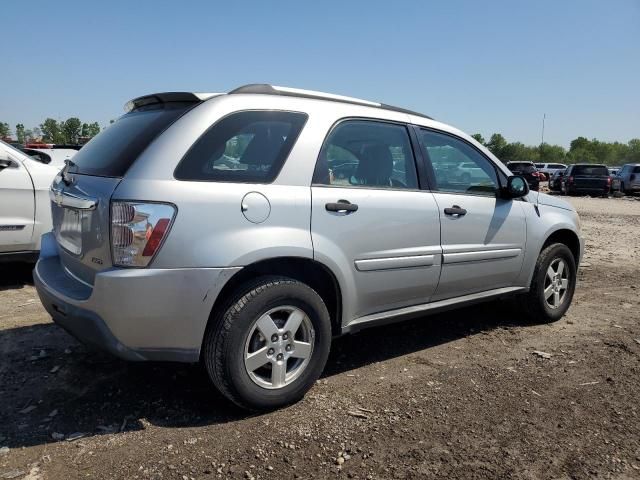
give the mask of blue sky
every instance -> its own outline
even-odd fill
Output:
[[[547,114],[545,141],[566,145],[578,135],[613,141],[640,137],[640,0],[374,1],[255,2],[173,1],[8,1],[2,2],[2,44],[0,84],[0,121],[34,127],[48,116],[64,119],[73,116],[103,124],[123,113],[122,106],[130,98],[159,90],[225,91],[246,83],[267,83],[319,90],[375,100],[420,111],[472,133],[502,132],[508,140],[539,144],[542,115]]]

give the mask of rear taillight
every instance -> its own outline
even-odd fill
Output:
[[[571,184],[572,184],[574,180],[573,176],[569,176],[567,180],[568,183]]]
[[[607,186],[611,186],[612,181],[611,177],[607,177]]]
[[[150,262],[159,249],[171,226],[176,210],[173,205],[160,203],[150,203],[114,201],[111,204],[111,245],[113,264],[117,266],[132,267],[146,267]]]

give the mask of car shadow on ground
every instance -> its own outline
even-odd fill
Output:
[[[33,285],[32,273],[34,265],[29,263],[6,262],[0,262],[0,291],[23,288],[26,285]]]
[[[127,363],[79,344],[55,324],[39,324],[0,331],[0,395],[3,404],[0,413],[0,445],[14,448],[52,442],[60,434],[67,436],[77,433],[87,436],[142,429],[149,425],[164,427],[193,427],[237,421],[251,416],[224,399],[211,385],[203,368],[199,365],[160,363]],[[370,329],[334,340],[330,357],[322,377],[327,378],[370,364],[413,353],[468,336],[511,325],[513,319],[500,304],[495,302],[447,313]]]

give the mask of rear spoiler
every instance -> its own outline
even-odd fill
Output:
[[[154,104],[175,102],[190,103],[199,103],[215,96],[222,95],[222,93],[205,93],[183,92],[164,92],[162,93],[156,93],[135,98],[129,101],[124,105],[124,109],[127,113],[141,107]]]

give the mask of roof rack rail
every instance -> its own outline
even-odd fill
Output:
[[[277,86],[266,84],[249,84],[237,88],[227,93],[230,94],[257,94],[278,95],[325,100],[376,107],[376,108],[418,116],[432,120],[432,117],[410,110],[376,102],[345,96],[316,91]]]

